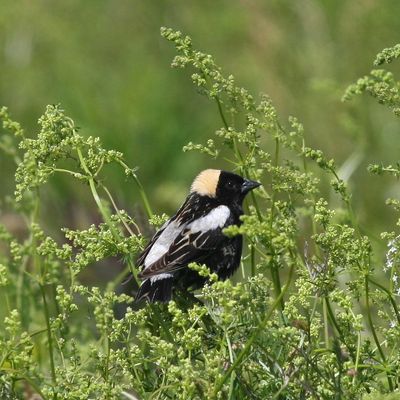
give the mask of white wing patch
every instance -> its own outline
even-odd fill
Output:
[[[173,277],[173,275],[169,273],[163,273],[156,275],[150,278],[151,285],[152,284],[158,280],[167,279]]]
[[[214,209],[206,215],[194,221],[186,227],[190,229],[191,233],[202,232],[219,228],[222,228],[225,224],[230,215],[230,211],[228,207],[224,205],[220,205]]]
[[[145,268],[149,266],[158,260],[166,253],[173,242],[182,230],[185,225],[180,225],[173,221],[168,224],[168,225],[153,245],[150,250],[144,261],[144,266]]]

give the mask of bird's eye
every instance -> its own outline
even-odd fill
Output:
[[[234,187],[234,185],[232,181],[228,181],[225,185],[226,188],[229,189],[233,189]]]

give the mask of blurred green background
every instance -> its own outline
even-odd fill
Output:
[[[194,174],[209,165],[209,160],[193,153],[182,153],[181,147],[189,141],[201,142],[210,137],[221,125],[215,104],[196,94],[187,73],[169,68],[174,52],[172,45],[160,37],[159,26],[167,26],[184,31],[192,37],[195,46],[213,55],[225,71],[235,75],[239,84],[248,88],[255,94],[266,92],[272,97],[283,120],[294,114],[304,125],[309,145],[322,149],[329,157],[334,157],[345,173],[351,173],[350,179],[357,216],[375,232],[392,229],[396,218],[384,204],[385,197],[399,195],[399,186],[395,180],[369,176],[365,169],[369,162],[396,162],[400,151],[399,124],[391,113],[369,98],[363,97],[349,103],[341,103],[341,97],[347,85],[370,70],[376,52],[400,41],[400,2],[396,0],[258,0],[189,2],[185,1],[73,0],[60,2],[40,0],[4,1],[0,2],[0,104],[8,106],[14,119],[21,122],[30,135],[38,131],[37,120],[47,104],[60,103],[87,135],[99,136],[106,147],[123,151],[129,165],[140,167],[139,174],[156,212],[171,213],[184,198]],[[53,178],[45,191],[46,219],[55,226],[82,227],[98,219],[89,190],[67,177]],[[123,171],[110,169],[105,180],[121,207],[133,213],[139,201],[138,193],[132,181],[126,181]],[[0,195],[12,193],[14,165],[1,155],[0,162],[1,180]],[[399,73],[399,64],[389,68]]]

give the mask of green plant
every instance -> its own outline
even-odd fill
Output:
[[[179,296],[167,305],[149,305],[139,308],[128,294],[117,294],[115,289],[129,271],[136,277],[134,256],[145,244],[138,225],[117,203],[102,179],[108,164],[118,164],[137,186],[145,210],[152,224],[159,226],[166,216],[155,216],[134,168],[129,167],[120,152],[104,149],[97,138],[83,136],[59,106],[49,106],[39,121],[40,131],[36,137],[28,138],[18,124],[12,121],[5,107],[0,112],[3,129],[0,146],[16,163],[16,198],[4,203],[23,216],[26,222],[27,238],[16,239],[2,226],[0,230],[3,251],[0,261],[0,283],[4,300],[1,311],[4,316],[0,346],[0,393],[2,398],[16,399],[35,393],[45,399],[168,399],[244,399],[311,399],[358,398],[376,393],[396,393],[399,383],[399,237],[397,232],[384,233],[381,238],[388,242],[385,279],[378,281],[373,272],[382,264],[373,251],[371,240],[358,225],[346,183],[339,176],[334,162],[321,152],[306,145],[303,126],[294,116],[282,123],[270,98],[264,94],[257,99],[236,84],[232,75],[225,76],[212,57],[194,49],[190,38],[170,29],[162,28],[162,35],[174,44],[178,53],[171,65],[190,70],[192,80],[199,92],[214,101],[223,125],[206,144],[189,143],[184,149],[198,151],[228,164],[230,168],[250,178],[264,181],[263,189],[251,196],[242,225],[226,229],[226,235],[245,234],[247,251],[242,263],[240,283],[233,284],[231,280],[220,282],[203,266],[193,265],[202,275],[210,275],[210,282],[199,294],[199,302]],[[63,229],[66,241],[61,244],[46,234],[42,226],[41,195],[54,174],[65,174],[89,188],[103,222],[83,230]],[[388,72],[375,72],[349,88],[345,97],[367,91],[398,113],[398,83]],[[122,257],[127,267],[104,289],[80,284],[81,270],[110,257]],[[341,204],[333,210],[320,191],[320,179],[329,181]],[[399,55],[397,46],[378,55],[378,60],[390,61]],[[399,167],[372,166],[371,172],[391,172]],[[129,306],[123,316],[116,318],[115,307],[121,303]],[[392,199],[390,203],[400,211],[400,202]]]

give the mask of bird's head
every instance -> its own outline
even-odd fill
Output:
[[[191,187],[191,192],[203,196],[214,198],[223,204],[235,203],[240,205],[248,192],[262,184],[258,182],[250,180],[233,173],[225,171],[213,169],[208,169],[201,172],[195,179]]]

